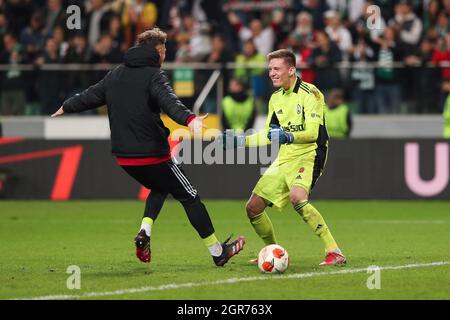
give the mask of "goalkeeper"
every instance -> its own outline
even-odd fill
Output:
[[[296,74],[296,65],[295,56],[290,50],[282,49],[268,54],[269,67],[269,76],[274,86],[279,89],[273,93],[270,99],[266,129],[248,137],[234,136],[232,141],[227,141],[227,135],[223,136],[225,146],[241,147],[266,145],[272,142],[281,144],[278,156],[257,183],[246,205],[247,214],[253,227],[257,233],[267,245],[277,243],[272,223],[265,210],[268,205],[281,209],[290,202],[295,210],[323,242],[325,246],[326,254],[324,261],[319,265],[325,266],[346,264],[346,259],[340,250],[321,214],[309,201],[309,195],[317,180],[322,173],[327,158],[328,140],[325,118],[325,103],[323,94],[312,84],[304,82]]]

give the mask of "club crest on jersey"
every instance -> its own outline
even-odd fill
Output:
[[[300,114],[301,114],[301,106],[299,103],[297,106],[297,113]]]

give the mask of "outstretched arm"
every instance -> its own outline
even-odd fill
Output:
[[[176,122],[181,125],[187,126],[189,120],[195,116],[179,99],[174,92],[170,84],[168,79],[165,75],[163,71],[158,71],[153,77],[151,81],[149,91],[150,89],[151,96],[156,102],[160,109],[164,111],[170,118]]]
[[[279,124],[278,118],[277,118],[270,100],[269,99],[268,113],[265,128],[261,130],[254,134],[245,137],[245,145],[248,147],[264,146],[265,145],[271,144],[271,142],[268,138],[268,133],[270,129],[270,125],[273,124]]]
[[[203,120],[208,116],[207,114],[201,117],[196,117],[194,113],[189,110],[179,99],[173,91],[168,79],[162,70],[153,76],[150,86],[151,95],[155,100],[160,108],[162,110],[174,121],[181,125],[188,126],[191,132],[195,134],[201,133],[202,128],[206,128],[206,125],[203,124]]]
[[[103,79],[96,84],[92,86],[80,93],[64,101],[62,105],[51,117],[59,116],[65,113],[77,113],[88,110],[92,109],[97,108],[106,104],[106,80],[110,73],[108,73]]]

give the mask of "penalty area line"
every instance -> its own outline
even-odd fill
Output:
[[[358,268],[327,272],[314,272],[276,275],[266,275],[253,277],[231,278],[212,281],[167,284],[156,286],[146,286],[138,288],[133,288],[101,292],[89,292],[77,295],[52,295],[14,299],[15,300],[54,300],[77,299],[92,298],[137,293],[156,291],[161,291],[177,289],[209,286],[238,283],[243,282],[249,282],[267,280],[275,280],[296,279],[309,278],[333,275],[358,273],[367,272],[368,267],[364,268]],[[392,266],[378,266],[379,270],[397,270],[415,268],[449,265],[450,261],[438,261],[440,262],[420,263]]]

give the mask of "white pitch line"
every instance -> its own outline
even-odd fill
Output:
[[[175,289],[208,286],[237,283],[242,282],[248,282],[264,280],[274,280],[295,279],[308,278],[332,275],[367,272],[368,268],[355,268],[329,272],[317,272],[301,273],[281,275],[272,275],[252,277],[237,278],[233,278],[211,281],[167,284],[158,286],[149,286],[138,288],[134,288],[102,292],[90,292],[78,295],[53,295],[25,298],[13,299],[16,300],[54,300],[73,299],[88,298],[110,296],[134,293],[139,293],[153,291],[161,291]],[[389,266],[379,267],[379,270],[398,270],[403,269],[449,265],[450,261],[439,261],[441,262],[421,263],[393,266]]]
[[[448,223],[448,221],[442,220],[352,220],[352,222],[375,224],[444,224]],[[341,222],[343,222],[340,220],[335,220]]]

